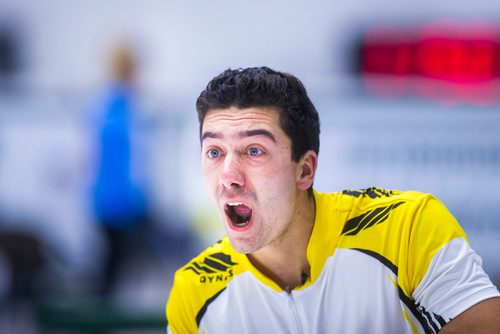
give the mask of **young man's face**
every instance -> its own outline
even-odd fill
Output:
[[[264,247],[278,244],[284,237],[291,226],[296,209],[298,167],[298,163],[293,162],[291,158],[291,140],[279,126],[279,112],[269,108],[256,108],[240,109],[232,107],[227,109],[215,109],[208,112],[204,120],[202,131],[202,164],[205,186],[223,221],[225,229],[231,243],[236,250],[243,253],[252,253]]]

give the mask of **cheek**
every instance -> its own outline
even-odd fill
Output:
[[[211,168],[206,166],[203,166],[203,172],[202,170],[204,184],[206,191],[210,194],[214,193],[218,184],[218,179],[217,174],[215,168]]]
[[[282,201],[289,201],[292,196],[293,198],[294,191],[296,187],[295,182],[295,172],[289,168],[289,166],[285,167],[278,167],[274,169],[269,173],[267,177],[262,179],[261,185],[265,190],[266,188],[268,195],[273,197],[269,199],[278,203]]]

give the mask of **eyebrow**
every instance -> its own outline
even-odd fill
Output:
[[[249,130],[243,131],[239,133],[239,137],[242,138],[257,136],[261,135],[266,137],[270,139],[274,142],[276,142],[275,136],[269,131],[264,129],[252,129],[254,130]],[[207,131],[202,134],[201,140],[202,142],[207,138],[222,139],[223,137],[222,133]]]
[[[249,130],[241,132],[239,135],[240,138],[256,136],[262,135],[267,137],[270,139],[274,142],[276,142],[276,140],[274,136],[270,131],[263,129],[255,129],[253,130]]]
[[[222,134],[220,133],[216,133],[208,131],[202,134],[201,140],[202,142],[207,138],[211,138],[220,139],[222,138]]]

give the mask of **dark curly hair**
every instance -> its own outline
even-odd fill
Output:
[[[204,118],[209,110],[236,107],[240,109],[254,107],[269,107],[276,108],[280,114],[280,127],[291,140],[292,146],[292,160],[296,162],[309,150],[319,153],[319,141],[320,125],[318,113],[309,98],[305,88],[298,78],[290,74],[276,71],[266,67],[254,67],[243,69],[228,69],[211,80],[204,91],[202,91],[196,102],[201,135]]]

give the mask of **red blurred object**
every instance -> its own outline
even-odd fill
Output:
[[[500,27],[492,23],[484,22],[465,23],[449,21],[439,21],[416,28],[388,27],[375,27],[365,32],[362,42],[360,57],[360,71],[368,90],[379,95],[392,96],[407,94],[441,98],[451,102],[466,100],[488,104],[500,100],[500,60]]]

